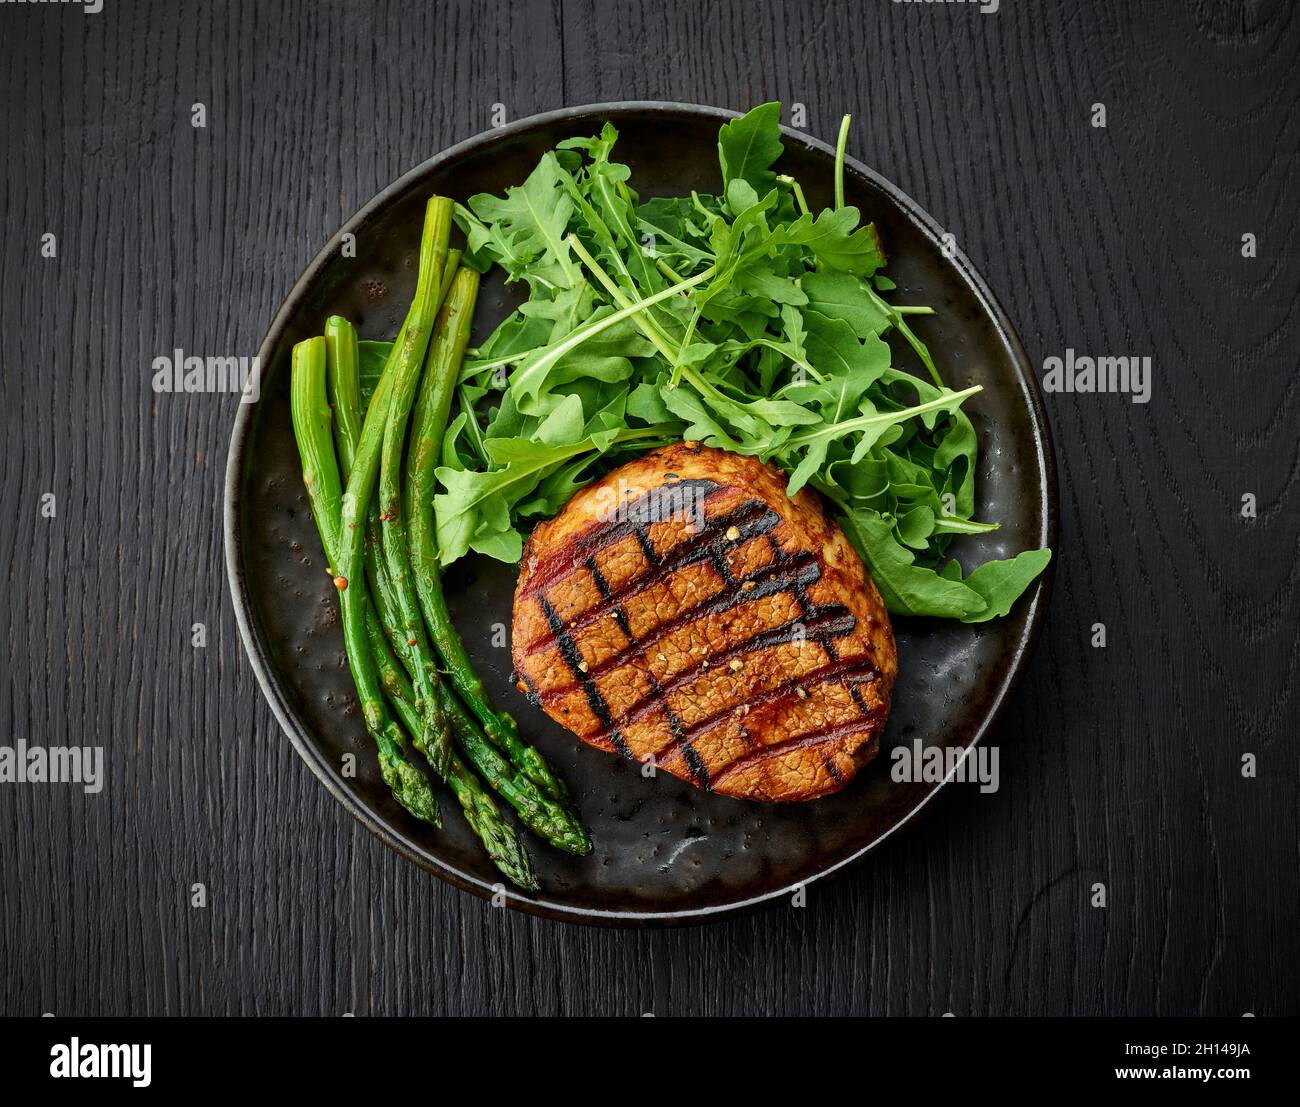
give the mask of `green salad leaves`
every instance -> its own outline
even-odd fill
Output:
[[[596,137],[570,139],[544,155],[528,179],[502,196],[476,195],[455,212],[467,239],[466,262],[484,270],[499,265],[509,282],[526,282],[527,298],[465,360],[437,477],[437,538],[444,565],[472,550],[513,563],[520,558],[524,531],[561,508],[578,488],[649,448],[685,439],[768,460],[789,474],[791,495],[807,485],[823,495],[868,566],[892,613],[981,621],[1003,615],[1051,558],[1046,549],[984,564],[966,575],[949,549],[954,537],[994,530],[995,524],[974,520],[977,435],[962,406],[979,388],[951,390],[907,320],[931,309],[892,304],[881,240],[851,205],[809,211],[799,183],[775,171],[782,149],[778,104],[770,102],[721,127],[718,142],[720,193],[641,199],[631,186],[629,167],[613,159],[618,132],[607,123]],[[843,131],[833,186],[843,194]],[[918,372],[898,366],[890,336]]]

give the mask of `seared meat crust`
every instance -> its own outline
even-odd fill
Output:
[[[896,649],[884,604],[854,549],[808,489],[789,499],[783,474],[758,460],[691,444],[679,444],[648,453],[577,493],[554,519],[536,527],[525,549],[513,612],[513,656],[519,687],[551,716],[591,745],[641,761],[653,756],[657,766],[701,787],[731,796],[768,801],[806,800],[838,791],[876,754],[897,670]]]

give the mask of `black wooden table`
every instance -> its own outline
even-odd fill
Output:
[[[456,1013],[1295,1014],[1300,1003],[1300,766],[1297,759],[1300,435],[1297,190],[1300,176],[1300,10],[1288,0],[1002,0],[995,13],[973,4],[556,0],[552,3],[106,0],[97,14],[70,4],[0,4],[2,499],[3,742],[104,746],[104,790],[0,783],[0,1014]],[[1065,392],[1047,397],[1061,472],[1062,534],[1052,612],[1029,673],[999,731],[1002,789],[951,788],[926,816],[848,875],[811,889],[808,903],[702,929],[644,932],[587,930],[495,910],[400,861],[349,819],[294,753],[262,700],[239,643],[226,591],[219,506],[234,397],[155,394],[151,364],[160,355],[252,354],[294,277],[347,216],[404,169],[499,120],[582,102],[653,98],[745,107],[772,98],[805,107],[804,130],[828,138],[844,110],[856,114],[853,152],[913,195],[949,229],[1007,306],[1035,363],[1066,354],[1151,356],[1151,401]]]

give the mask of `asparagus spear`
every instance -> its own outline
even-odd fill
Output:
[[[339,316],[331,316],[325,323],[325,335],[327,346],[327,376],[331,406],[333,410],[339,466],[344,482],[348,480],[362,429],[358,337],[351,321]],[[367,515],[365,557],[369,576],[370,548],[377,550],[382,546],[378,507],[372,502]],[[382,376],[374,391],[371,402],[383,409],[387,402],[389,378]],[[405,330],[404,325],[397,340],[400,344]],[[442,288],[449,282],[444,279]],[[398,633],[394,625],[393,633]]]
[[[359,363],[359,350],[356,332],[349,321],[339,316],[330,316],[325,323],[324,334],[327,350],[329,399],[334,418],[334,433],[341,478],[346,481],[351,470],[357,443],[361,433]]]
[[[407,464],[406,512],[410,528],[411,559],[419,601],[432,638],[445,664],[451,682],[488,737],[543,794],[566,804],[568,792],[537,750],[523,741],[510,715],[494,711],[449,613],[441,586],[433,505],[436,467],[465,348],[468,340],[478,288],[479,274],[467,268],[457,272],[438,319],[413,420]],[[575,813],[571,813],[573,824],[581,829]]]
[[[394,345],[362,425],[342,502],[341,535],[337,571],[344,580],[363,580],[365,526],[377,475],[380,479],[381,518],[396,501],[390,438],[404,434],[406,415],[424,356],[434,319],[450,227],[451,202],[434,196],[427,205],[420,251],[416,294],[398,340]],[[443,776],[451,748],[446,723],[434,694],[437,678],[431,651],[424,637],[417,602],[411,597],[411,612],[401,611],[404,632],[415,641],[418,652],[415,679],[416,705],[425,723],[422,739],[436,771]],[[343,589],[344,635],[351,629],[359,641],[365,637],[363,588],[351,593]],[[385,555],[390,557],[395,574],[409,571],[402,565],[404,544],[385,535]],[[382,454],[388,454],[388,471],[385,475]],[[395,448],[400,461],[400,439]]]
[[[467,821],[483,844],[490,858],[513,883],[525,890],[536,891],[539,886],[528,857],[515,831],[502,817],[491,797],[454,751],[449,760],[449,770],[446,781],[460,804]],[[378,618],[371,612],[368,622],[368,631],[382,683],[395,712],[413,735],[422,733],[422,719],[415,707],[414,691],[393,654]],[[444,686],[440,691],[443,696],[451,698]]]
[[[328,351],[328,382],[331,407],[334,413],[335,438],[340,469],[345,482],[348,476],[361,432],[361,400],[358,335],[351,322],[343,317],[335,315],[326,319],[325,334]],[[444,302],[462,254],[460,249],[450,249],[440,278],[438,307]],[[372,505],[368,521],[367,540],[381,545],[377,505]],[[380,404],[386,404],[386,381],[383,390],[375,389]],[[403,343],[406,329],[404,323],[394,344]]]
[[[589,836],[576,815],[567,805],[541,793],[531,779],[508,763],[488,740],[472,716],[454,693],[443,683],[438,691],[444,711],[449,718],[457,744],[472,768],[511,805],[527,827],[558,848],[580,855],[590,853],[592,846]],[[392,586],[381,558],[371,557],[367,566],[371,583],[371,593],[381,628],[393,627],[397,622],[387,610],[395,603]],[[400,635],[389,635],[394,654],[409,671],[411,664],[409,647]]]
[[[521,888],[534,891],[538,886],[527,857],[514,829],[505,822],[482,784],[453,752],[446,779],[470,824],[492,858],[505,875]],[[381,605],[375,598],[379,593],[379,583],[373,575],[380,570],[377,512],[371,514],[376,530],[366,554],[367,574],[371,581],[367,628],[381,683],[397,715],[415,739],[418,749],[422,744],[423,725],[415,704],[414,692],[393,655],[384,627],[400,635],[390,590],[384,593],[390,602]],[[341,468],[347,477],[360,433],[360,393],[355,385],[357,336],[350,322],[340,317],[331,317],[326,324],[329,390],[334,409]],[[451,251],[457,258],[448,257],[447,270],[457,265],[459,251]],[[450,273],[443,283],[444,294],[450,283]],[[401,640],[409,659],[409,649],[405,641]]]
[[[541,793],[532,779],[512,766],[485,737],[482,730],[458,698],[444,685],[441,691],[444,696],[444,710],[448,716],[459,747],[473,766],[494,790],[508,802],[528,828],[559,849],[581,856],[591,853],[593,843],[577,815],[568,804]]]
[[[327,560],[337,566],[341,490],[330,430],[331,418],[325,390],[326,340],[317,337],[295,345],[291,361],[291,414],[303,469],[303,479]],[[340,573],[335,578],[344,611],[344,641],[367,728],[377,746],[381,775],[400,804],[414,816],[440,827],[440,809],[428,780],[406,756],[404,735],[384,709],[381,687],[364,629],[347,618],[348,580]],[[353,600],[364,592],[358,581]]]
[[[451,748],[447,723],[435,690],[440,683],[435,656],[427,637],[412,578],[408,534],[401,499],[401,469],[408,422],[419,385],[425,352],[434,329],[451,227],[452,200],[434,196],[427,207],[424,241],[421,250],[421,272],[417,284],[416,301],[408,321],[403,347],[410,351],[419,346],[418,356],[399,358],[392,377],[381,450],[378,493],[383,555],[394,588],[401,625],[409,643],[414,664],[413,681],[421,714],[426,719],[426,755],[439,775],[446,775]]]
[[[495,750],[453,694],[440,684],[436,693],[443,712],[452,716],[459,746],[472,766],[514,807],[529,828],[559,847],[582,855],[590,851],[592,844],[573,810],[540,791],[532,779],[507,763]],[[365,549],[365,568],[378,628],[390,639],[392,648],[410,673],[418,672],[410,641],[399,613],[399,601],[386,558],[380,555],[380,541],[372,540]],[[340,381],[331,376],[331,390],[336,407],[359,406],[358,396],[349,388],[347,359],[355,348],[355,333],[346,320],[335,318],[329,321],[335,338],[330,350],[341,355]],[[469,276],[458,277],[462,290],[456,302],[463,305],[456,315],[467,330],[477,289],[477,275],[468,270]],[[357,420],[340,417],[342,457],[359,454],[359,447],[350,439]],[[375,389],[370,408],[387,404],[392,379],[386,372]],[[428,495],[418,498],[428,504],[427,533],[432,541],[432,466],[428,466]],[[447,366],[446,376],[454,383],[459,370],[459,353]],[[445,323],[453,316],[450,307],[439,319],[438,333],[450,333]],[[436,459],[441,430],[432,436],[431,457]],[[537,752],[517,741],[518,745],[546,769]],[[422,407],[417,407],[416,436],[425,422]],[[445,297],[457,282],[444,278],[442,285]],[[436,547],[432,547],[429,561],[436,575]],[[456,259],[450,256],[445,270],[452,271]],[[464,667],[472,675],[473,669],[465,655]],[[385,687],[392,691],[392,679],[385,677]],[[445,428],[446,407],[442,408],[441,423]],[[402,345],[405,327],[396,344]],[[468,281],[468,303],[463,302]],[[448,616],[446,626],[455,634]],[[440,585],[435,594],[442,600]],[[465,336],[459,339],[462,352]]]
[[[527,856],[513,828],[502,819],[489,794],[453,752],[446,778],[470,825],[484,845],[490,858],[513,883],[527,890],[536,890],[538,885]],[[345,477],[350,471],[360,431],[359,390],[356,385],[357,345],[356,331],[346,319],[331,317],[326,323],[327,375],[334,412],[339,457]],[[366,619],[367,633],[381,685],[400,720],[418,743],[424,731],[422,718],[416,710],[414,692],[396,662],[372,602],[367,603]],[[326,546],[337,542],[337,514],[330,515],[324,505],[316,517],[326,520],[321,537]]]
[[[440,311],[445,302],[451,287],[452,282],[459,269],[460,262],[464,252],[454,248],[448,251],[441,281],[438,307]]]

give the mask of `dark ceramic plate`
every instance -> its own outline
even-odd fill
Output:
[[[292,344],[320,331],[328,313],[355,320],[364,339],[392,337],[411,297],[424,200],[433,191],[460,199],[522,182],[541,154],[566,137],[595,133],[606,119],[621,131],[617,151],[643,196],[717,190],[716,132],[731,111],[665,103],[623,103],[568,109],[527,119],[452,147],[393,183],[341,229],[356,235],[356,258],[342,257],[337,238],[312,262],[277,315],[260,353],[263,376],[260,402],[241,407],[232,436],[225,499],[226,548],[233,599],[243,639],[267,699],[295,747],[336,798],[373,833],[409,859],[462,888],[489,896],[500,878],[448,798],[446,828],[436,833],[407,816],[385,791],[360,720],[335,616],[335,603],[302,485],[287,403]],[[974,627],[940,620],[896,620],[901,670],[881,754],[843,793],[806,804],[764,805],[705,794],[666,774],[644,780],[637,766],[585,746],[528,704],[509,683],[510,650],[492,644],[494,625],[509,627],[515,569],[472,557],[453,567],[445,584],[455,619],[495,702],[509,710],[569,783],[596,844],[593,855],[577,860],[528,839],[543,891],[531,897],[507,889],[510,906],[545,916],[611,925],[681,924],[737,914],[856,861],[918,812],[941,784],[891,782],[888,748],[900,743],[972,747],[989,731],[1017,681],[1043,616],[1050,576],[1037,584],[1007,618]],[[891,184],[850,159],[846,174],[847,199],[876,222],[886,247],[899,302],[930,303],[938,314],[916,321],[953,389],[980,382],[985,390],[967,406],[981,438],[978,517],[1002,521],[998,532],[965,540],[958,553],[976,562],[1056,543],[1055,477],[1049,434],[1034,378],[1013,328],[983,282],[960,257],[945,258],[936,222]],[[814,209],[829,203],[833,153],[822,143],[788,130],[780,169],[799,178]],[[498,278],[485,284],[474,335],[486,335],[514,302]],[[356,754],[357,775],[344,778],[340,767],[346,753]]]

